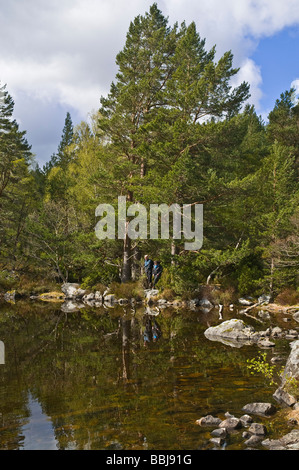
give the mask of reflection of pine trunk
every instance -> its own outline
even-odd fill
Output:
[[[131,320],[122,320],[122,355],[123,365],[122,378],[125,380],[129,380],[129,359],[130,355],[129,354],[130,350],[129,346],[130,346],[129,340],[130,340]]]
[[[129,222],[127,220],[126,225],[126,233],[124,241],[123,250],[123,263],[122,276],[121,281],[124,283],[129,282],[131,279],[131,266],[132,262],[131,247],[131,241],[128,235],[127,231]]]

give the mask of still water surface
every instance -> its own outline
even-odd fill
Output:
[[[14,305],[0,304],[0,339],[5,345],[5,361],[0,367],[0,450],[55,450],[62,449],[109,450],[114,449],[183,450],[210,449],[210,429],[199,427],[194,421],[208,414],[223,418],[226,411],[239,417],[243,414],[241,409],[247,402],[264,401],[274,403],[272,395],[276,387],[267,385],[262,375],[250,375],[246,360],[257,356],[259,351],[257,345],[234,347],[209,340],[203,335],[206,328],[220,322],[217,311],[206,312],[198,310],[163,309],[153,315],[144,308],[84,308],[67,314],[59,304],[20,302]],[[267,353],[270,359],[273,354],[288,355],[289,347],[283,342]],[[228,450],[242,448],[241,432],[231,438],[227,446]],[[222,321],[233,317],[241,318],[240,312],[224,312]],[[274,437],[277,426],[268,419],[266,425]],[[268,325],[245,319],[257,328],[265,329]]]

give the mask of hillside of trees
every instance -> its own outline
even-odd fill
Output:
[[[107,96],[99,98],[98,112],[74,128],[71,116],[68,112],[57,151],[42,169],[36,163],[29,144],[14,118],[14,103],[6,86],[0,87],[0,291],[12,289],[34,291],[65,282],[77,282],[86,288],[114,283],[142,282],[143,256],[148,253],[163,264],[164,272],[160,287],[170,289],[178,296],[190,294],[200,285],[217,284],[243,295],[270,293],[276,296],[283,292],[298,300],[299,196],[298,183],[299,161],[299,107],[293,89],[282,92],[265,123],[248,102],[250,92],[248,83],[232,88],[230,82],[238,71],[233,65],[233,54],[229,51],[216,61],[216,47],[208,51],[194,24],[170,25],[155,3],[144,16],[138,16],[131,23],[123,50],[116,57],[118,72]],[[118,196],[126,196],[128,205],[140,202],[148,208],[150,204],[204,204],[203,246],[198,251],[184,250],[184,240],[139,239],[133,241],[127,236],[122,240],[99,240],[95,234],[97,206],[102,203],[112,204],[117,209]]]

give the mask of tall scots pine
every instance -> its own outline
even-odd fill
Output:
[[[126,195],[129,202],[168,202],[170,196],[177,197],[188,184],[188,178],[194,174],[192,167],[203,143],[202,119],[230,117],[235,114],[248,96],[248,85],[244,83],[232,90],[229,81],[239,70],[232,68],[232,54],[228,51],[216,64],[215,60],[215,48],[208,52],[204,49],[205,43],[200,37],[193,22],[188,28],[183,22],[180,29],[176,23],[172,28],[155,3],[144,16],[138,16],[130,25],[124,49],[117,56],[116,60],[119,70],[107,98],[101,98],[99,127],[108,137],[107,156],[107,165],[111,165],[112,184],[118,194]],[[126,235],[124,242],[123,282],[129,280],[131,275],[131,242]]]

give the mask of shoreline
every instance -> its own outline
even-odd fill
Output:
[[[167,295],[163,296],[165,289],[143,289],[143,292],[139,291],[137,295],[132,294],[128,296],[118,295],[108,287],[104,293],[93,289],[81,289],[79,284],[75,283],[66,283],[61,286],[57,285],[57,289],[40,293],[37,293],[39,286],[26,293],[17,290],[4,291],[0,292],[0,300],[9,301],[28,300],[38,300],[46,302],[55,302],[59,303],[71,300],[89,303],[93,301],[104,304],[105,302],[122,305],[129,304],[140,304],[180,308],[191,308],[200,307],[211,310],[217,307],[221,312],[223,308],[229,308],[232,310],[236,308],[244,309],[244,313],[252,309],[261,310],[265,310],[271,313],[281,313],[290,314],[299,312],[299,303],[291,304],[283,304],[273,301],[260,301],[251,297],[245,297],[228,301],[223,304],[215,299],[210,295],[194,295],[187,298],[179,295],[171,296],[167,291]],[[64,285],[69,286],[74,291],[65,290]],[[250,301],[245,300],[250,298]]]

